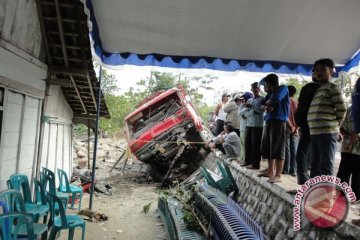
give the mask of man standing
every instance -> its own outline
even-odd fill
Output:
[[[261,145],[261,151],[263,158],[268,160],[268,171],[265,176],[269,177],[269,182],[273,183],[281,181],[281,174],[283,169],[285,156],[285,148],[286,126],[288,120],[289,108],[289,95],[287,86],[281,85],[280,87],[278,77],[276,74],[269,74],[264,78],[266,88],[272,93],[268,101],[266,101],[265,106],[266,113],[264,118],[266,122]]]
[[[240,96],[240,107],[238,112],[240,119],[240,162],[244,162],[240,165],[244,166],[248,165],[245,161],[245,142],[246,134],[247,118],[245,115],[246,110],[247,112],[247,107],[246,109],[245,105],[249,99],[253,98],[253,94],[250,92],[245,92],[244,94]]]
[[[224,107],[225,105],[228,101],[230,95],[224,93],[222,96],[222,101],[216,105],[215,114],[217,118],[216,123],[216,127],[215,134],[213,135],[217,136],[223,131],[224,123],[226,118],[226,114],[224,111]]]
[[[226,114],[226,122],[231,122],[234,128],[235,133],[239,136],[240,136],[240,130],[239,132],[240,123],[240,119],[238,113],[240,102],[240,95],[238,94],[234,95],[232,96],[234,96],[232,100],[224,106],[224,111]]]
[[[296,94],[296,89],[295,87],[290,85],[288,88],[290,100],[290,105],[289,118],[287,123],[286,142],[286,146],[285,163],[283,173],[285,174],[289,174],[293,176],[296,176],[296,153],[298,134],[298,128],[295,122],[295,113],[298,106],[298,102],[294,99],[294,95]]]
[[[264,101],[264,97],[260,96],[260,87],[258,82],[254,82],[251,86],[251,90],[254,95],[254,97],[248,100],[248,102],[244,105],[246,109],[244,115],[247,119],[246,129],[245,146],[245,161],[247,164],[246,168],[253,169],[260,169],[261,154],[260,149],[262,136],[263,126],[263,116],[264,110],[262,107],[262,102]]]
[[[355,85],[354,90],[352,97],[352,115],[354,126],[354,130],[356,133],[360,133],[360,78],[358,78]]]
[[[311,139],[310,137],[311,154],[312,160],[310,177],[313,177],[323,175],[334,175],[334,163],[337,141],[341,141],[341,135],[339,135],[339,129],[344,119],[346,112],[345,105],[341,90],[338,86],[330,81],[334,72],[334,62],[330,59],[320,59],[314,63],[314,70],[316,78],[321,85],[317,90],[311,103],[307,118],[309,124]]]
[[[311,161],[309,147],[310,149],[310,133],[309,126],[307,120],[307,116],[310,106],[312,100],[313,100],[316,91],[320,85],[318,82],[313,71],[312,80],[313,82],[307,84],[301,89],[298,100],[298,107],[295,113],[295,121],[297,125],[300,129],[300,137],[299,141],[296,155],[297,171],[297,184],[302,185],[309,179],[309,175],[308,168],[310,167]]]
[[[341,159],[337,175],[341,180],[341,182],[347,182],[350,186],[350,178],[351,180],[351,187],[356,196],[356,199],[359,200],[360,198],[360,143],[359,134],[355,132],[354,127],[352,116],[352,106],[350,106],[347,111],[345,119],[341,126],[340,130],[343,136],[344,140],[341,147]]]

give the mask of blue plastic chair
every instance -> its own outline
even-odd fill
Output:
[[[79,202],[78,211],[80,211],[81,207],[81,206],[83,191],[81,187],[73,185],[70,185],[66,172],[60,169],[58,169],[58,175],[60,184],[59,185],[58,191],[66,193],[71,193],[72,195],[71,208],[75,208],[74,207],[75,200],[77,195],[79,195]]]
[[[18,174],[14,174],[10,176],[10,185],[9,183],[11,189],[14,189],[20,191],[23,195],[25,206],[26,213],[28,213],[32,215],[34,220],[34,222],[38,222],[38,220],[42,217],[44,217],[44,223],[46,223],[49,210],[49,208],[46,203],[45,193],[43,188],[41,184],[38,180],[34,179],[35,187],[35,192],[40,192],[40,199],[36,199],[37,198],[36,196],[35,201],[33,202],[31,197],[30,188],[27,176],[26,175]],[[37,203],[39,200],[39,204]]]
[[[76,215],[65,214],[65,212],[64,207],[60,198],[59,198],[55,195],[51,193],[47,193],[47,197],[50,207],[50,214],[51,220],[53,223],[50,234],[49,239],[50,240],[55,240],[57,233],[64,229],[69,229],[68,240],[73,240],[74,232],[76,227],[81,227],[82,229],[82,240],[86,239],[85,238],[85,221],[80,217]],[[59,215],[58,217],[55,213],[55,207],[56,203],[59,207]]]
[[[68,193],[64,193],[56,190],[55,176],[54,172],[44,167],[43,166],[42,171],[40,174],[40,181],[42,184],[45,190],[45,192],[50,192],[58,197],[65,203],[65,207],[66,207],[69,199],[69,195]]]
[[[57,192],[55,186],[55,177],[53,174],[49,174],[41,173],[41,177],[43,182],[45,183],[48,188],[49,189],[45,191],[47,196],[48,193],[50,193],[57,196],[62,201],[65,213],[66,213],[66,209],[68,201],[68,195],[65,193]],[[56,202],[54,206],[54,211],[56,215],[59,215],[60,209],[58,204]],[[53,223],[51,217],[48,222],[48,226],[49,228],[51,227]],[[65,197],[59,197],[58,194],[61,195],[65,195]],[[47,202],[48,206],[50,207],[48,200]]]
[[[6,206],[8,214],[17,213],[26,214],[25,209],[25,205],[21,192],[20,192],[16,190],[4,190],[6,191],[0,192],[0,202],[2,202],[2,206]],[[34,234],[35,237],[42,236],[42,239],[47,239],[47,227],[45,224],[37,223],[32,223],[32,227]],[[27,224],[20,224],[18,227],[17,231],[17,235],[26,236],[27,236],[28,232],[28,228]],[[13,223],[10,221],[3,221],[5,222],[4,227],[11,225]]]
[[[21,228],[26,228],[26,238],[29,240],[35,240],[34,229],[33,230],[32,220],[31,216],[19,213],[8,213],[0,215],[0,239],[9,240],[17,240],[18,236],[22,235],[23,237],[23,233],[21,233]]]

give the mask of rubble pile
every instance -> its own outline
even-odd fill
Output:
[[[106,178],[110,176],[109,170],[116,162],[121,155],[123,151],[126,147],[126,143],[125,139],[112,138],[108,137],[99,137],[98,141],[97,150],[97,159],[96,170],[97,168],[96,178],[99,180]],[[73,141],[73,174],[79,176],[90,177],[91,173],[90,171],[92,167],[93,156],[94,146],[94,137],[95,136],[91,135],[90,140],[90,154],[88,154],[88,137],[85,133],[84,135],[75,135]],[[124,166],[122,161],[116,166],[118,170]]]

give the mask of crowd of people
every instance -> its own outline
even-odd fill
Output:
[[[351,186],[357,198],[360,199],[360,143],[359,139],[360,125],[360,79],[357,80],[352,97],[352,104],[347,108],[343,97],[341,88],[331,81],[335,70],[334,62],[330,59],[320,59],[314,63],[312,81],[300,89],[298,100],[295,99],[297,89],[293,86],[280,85],[277,74],[270,74],[258,82],[251,83],[251,91],[231,96],[223,93],[221,101],[216,107],[214,114],[216,118],[213,131],[215,138],[208,144],[212,148],[221,150],[229,160],[238,160],[243,167],[250,169],[259,170],[259,177],[267,177],[270,183],[280,182],[282,174],[297,176],[297,183],[303,185],[309,178],[324,175],[334,175],[334,162],[338,143],[341,142],[341,160],[337,176],[344,182],[349,183],[351,178]],[[260,170],[260,165],[262,159],[267,161],[267,169]],[[261,95],[261,85],[264,85],[265,95]]]

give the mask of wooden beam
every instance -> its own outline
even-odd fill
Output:
[[[68,36],[75,37],[81,36],[81,34],[77,33],[72,33],[64,32],[64,36]],[[50,34],[58,35],[60,33],[56,31],[48,31],[49,35]]]
[[[96,116],[97,115],[82,114],[78,113],[74,113],[73,116],[73,118],[84,119],[95,120]]]
[[[69,64],[66,47],[65,47],[66,45],[64,35],[62,20],[60,9],[59,2],[58,0],[55,0],[56,16],[57,21],[58,25],[60,39],[62,47],[63,56],[66,68],[67,67],[69,66]]]
[[[54,6],[54,3],[53,2],[41,1],[41,4],[44,5],[50,6]],[[73,8],[74,6],[75,5],[63,3],[60,3],[60,6],[63,7]]]
[[[83,35],[84,37],[83,28],[81,26],[80,14],[76,14],[77,27],[79,35],[79,41],[81,49],[81,54],[84,64],[84,68],[87,68],[87,61],[84,48],[85,46],[84,40]],[[83,7],[81,3],[80,5],[80,1],[78,1],[78,7],[79,13],[83,11]],[[87,76],[87,79],[89,79],[89,76]]]
[[[50,65],[52,65],[52,61],[50,53],[49,46],[47,38],[46,30],[45,27],[43,14],[41,5],[40,4],[40,0],[36,0],[36,5],[39,19],[40,29],[41,27],[42,38],[44,42],[46,58],[47,58],[49,66]]]
[[[62,19],[63,22],[70,23],[76,23],[76,20],[72,19]],[[54,17],[44,17],[44,20],[55,21],[58,19]],[[83,23],[86,21],[81,21],[81,23]]]
[[[55,85],[65,87],[73,88],[72,83],[70,79],[48,79],[45,81],[51,85]],[[88,85],[81,85],[77,84],[77,88],[80,89],[96,89],[99,87],[91,87]],[[89,90],[92,91],[94,90]]]
[[[75,81],[72,75],[70,75],[70,78],[74,88],[81,104],[85,113],[87,113],[87,110],[85,105],[81,97],[80,93],[78,89]]]
[[[69,79],[47,79],[46,82],[51,85],[55,85],[67,87],[72,87],[71,82],[71,80]]]
[[[97,104],[95,96],[93,89],[92,83],[89,75],[87,75],[87,78],[91,94],[95,109],[97,110]]]
[[[86,69],[77,68],[65,67],[49,67],[48,70],[51,73],[55,74],[72,75],[82,76],[86,77],[87,76],[89,71]]]
[[[82,48],[77,46],[72,46],[66,45],[66,48],[69,49],[79,50]],[[57,44],[51,43],[48,45],[51,46],[61,48],[61,44]],[[84,49],[89,49],[88,47],[84,47]]]
[[[83,62],[83,60],[75,58],[71,58],[67,57],[67,61],[69,62],[70,61],[79,62]],[[63,59],[65,58],[61,57],[54,56],[53,59],[60,60],[65,60]]]

